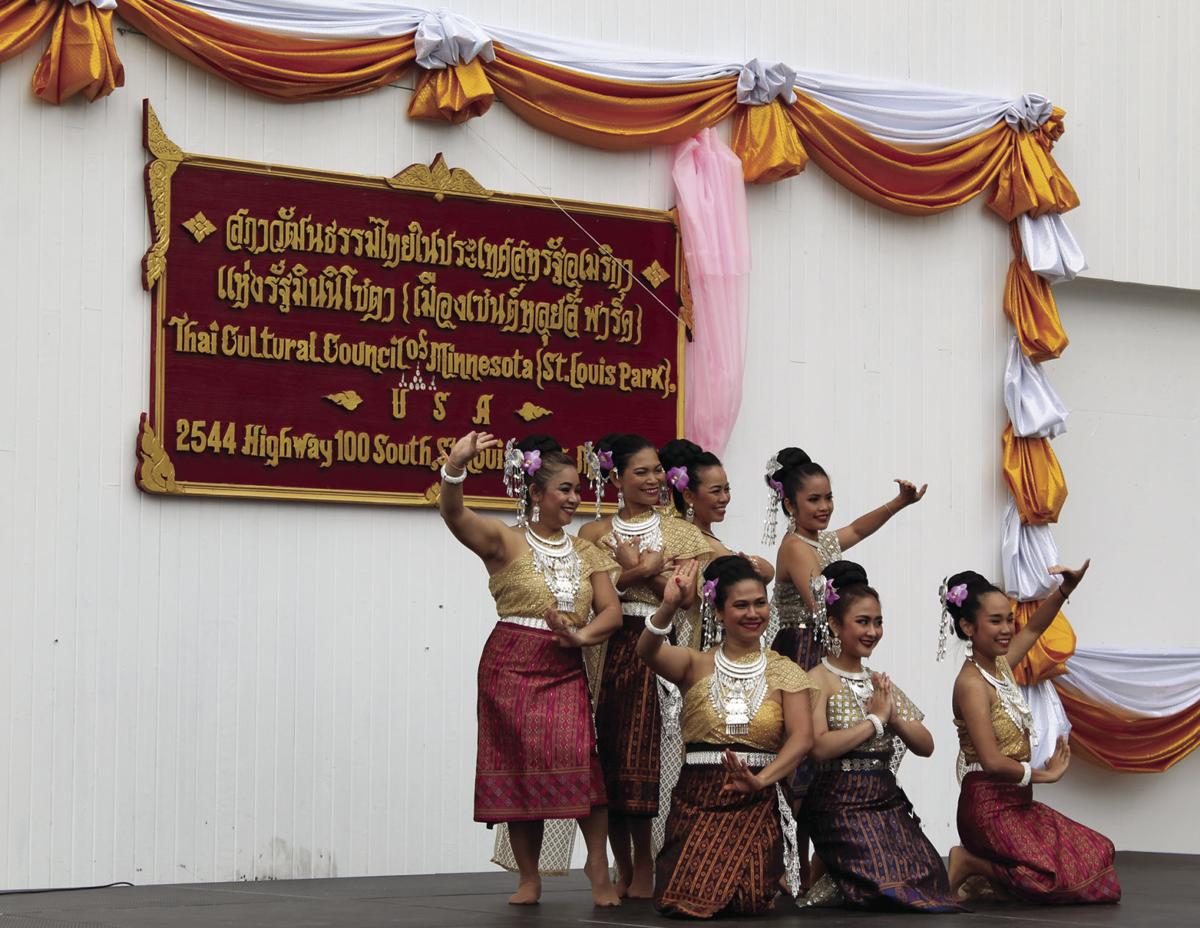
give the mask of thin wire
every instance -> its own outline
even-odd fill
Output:
[[[462,124],[469,132],[486,145],[546,198],[602,251],[607,247],[611,250],[611,246],[606,246],[601,243],[577,220],[573,214],[562,206],[549,191],[542,187],[486,138],[479,133],[467,122]],[[681,316],[660,298],[630,269],[627,272],[632,280],[638,284],[661,306],[678,321],[682,321]]]

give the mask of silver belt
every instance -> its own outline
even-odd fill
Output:
[[[658,605],[636,601],[621,601],[622,614],[628,616],[649,617],[657,613]]]
[[[514,624],[526,627],[550,631],[551,630],[544,618],[521,616],[506,616],[498,618],[500,622]]]
[[[720,765],[723,761],[724,751],[690,751],[686,753],[685,764],[689,766],[696,765]],[[751,768],[762,768],[773,762],[777,757],[777,753],[763,752],[733,752],[735,757],[742,761]]]
[[[816,764],[816,770],[823,772],[838,771],[847,772],[868,771],[888,769],[890,764],[882,758],[872,757],[844,757]]]

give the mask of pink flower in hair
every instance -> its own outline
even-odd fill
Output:
[[[778,496],[783,497],[783,486],[781,482],[773,478],[769,480],[769,486]]]
[[[967,597],[968,593],[968,588],[966,584],[959,584],[947,590],[946,597],[947,603],[953,603],[956,607],[960,607]]]
[[[528,475],[532,476],[542,465],[540,449],[524,452],[523,458],[522,469]]]
[[[706,581],[702,586],[702,598],[709,604],[715,603],[717,583],[715,579]]]
[[[829,605],[839,600],[840,598],[833,581],[827,581],[824,596],[825,604]]]
[[[601,469],[605,471],[612,470],[614,465],[612,450],[603,450],[596,453],[596,457]]]
[[[668,470],[667,475],[667,482],[677,491],[681,492],[689,487],[689,479],[687,471],[685,467],[673,467]]]

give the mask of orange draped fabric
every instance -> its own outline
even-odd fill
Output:
[[[769,183],[799,174],[808,162],[808,156],[782,104],[777,100],[765,105],[738,105],[735,112],[730,147],[742,161],[744,179],[751,183]]]
[[[124,84],[124,69],[117,55],[112,32],[112,10],[98,10],[90,4],[74,6],[64,0],[59,6],[47,49],[36,67],[33,78],[33,89],[36,96],[50,103],[58,104],[80,92],[90,101],[94,101],[107,95]]]
[[[1059,357],[1069,343],[1058,312],[1051,285],[1044,278],[1032,271],[1025,259],[1016,222],[1010,224],[1014,255],[1007,275],[1003,299],[1003,307],[1006,315],[1014,326],[1022,351],[1034,361],[1041,362]]]
[[[121,0],[118,12],[123,19],[172,52],[217,75],[260,94],[286,101],[332,98],[367,92],[398,79],[416,61],[412,33],[389,39],[353,40],[313,40],[270,34],[225,22],[169,0]]]
[[[1002,435],[1003,454],[1002,459],[1002,472],[1024,524],[1043,524],[1057,522],[1059,514],[1068,494],[1065,478],[1049,440],[1044,438],[1023,438],[1014,436],[1011,423]]]
[[[482,65],[498,99],[524,120],[548,132],[582,144],[605,149],[628,149],[682,142],[731,114],[736,106],[736,76],[676,84],[649,84],[598,78],[522,56],[497,44],[495,61]]]
[[[486,113],[494,101],[494,92],[480,61],[477,57],[471,63],[444,69],[422,71],[407,112],[410,118],[440,119],[456,124]]]
[[[1014,133],[1015,145],[1001,171],[995,191],[988,202],[988,206],[1009,222],[1024,213],[1039,216],[1049,213],[1061,213],[1079,206],[1078,194],[1050,154],[1054,142],[1066,131],[1063,122],[1064,111],[1055,107],[1052,114],[1046,122],[1031,132]]]
[[[1032,686],[1068,672],[1067,660],[1074,654],[1076,646],[1076,635],[1065,615],[1060,612],[1019,664],[1011,669],[1018,683]],[[1040,604],[1036,601],[1015,603],[1013,613],[1017,631],[1026,625]]]
[[[1200,703],[1174,715],[1158,718],[1149,718],[1126,715],[1115,707],[1096,703],[1086,698],[1063,682],[1054,684],[1073,727],[1070,738],[1072,748],[1080,749],[1101,765],[1123,772],[1161,772],[1169,768],[1200,746]]]
[[[33,44],[57,17],[60,11],[51,3],[31,3],[27,0],[6,0],[0,3],[0,62],[17,55]]]

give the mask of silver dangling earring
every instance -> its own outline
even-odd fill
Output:
[[[531,509],[530,519],[532,523],[536,523],[540,522],[540,507],[538,503],[534,502]]]
[[[625,503],[623,492],[620,488],[618,488],[617,501],[618,509],[624,509]]]
[[[666,506],[670,500],[670,497],[667,485],[665,483],[660,484],[659,495],[659,506]]]
[[[789,514],[787,524],[787,533],[791,534],[795,532],[796,525],[795,520],[794,514]]]
[[[685,515],[685,519],[689,522],[694,522],[694,508],[692,505],[688,505],[686,509]]]
[[[836,657],[840,656],[842,649],[842,645],[839,638],[835,635],[831,627],[827,626],[827,632],[828,650],[831,656]]]
[[[973,660],[973,642],[971,639],[967,639],[965,645],[965,658],[968,660]]]

